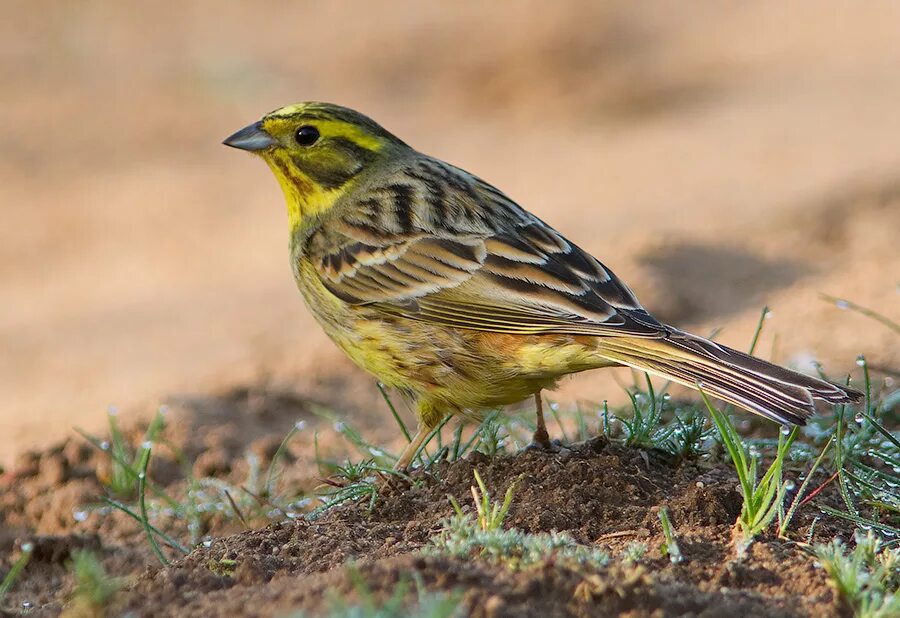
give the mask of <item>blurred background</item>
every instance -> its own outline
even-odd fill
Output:
[[[763,304],[772,308],[761,354],[808,370],[815,358],[835,377],[851,371],[860,352],[880,371],[896,372],[900,359],[895,337],[882,325],[819,298],[821,293],[844,297],[899,320],[900,248],[900,6],[892,2],[776,2],[615,3],[514,1],[501,3],[343,2],[44,2],[5,0],[0,40],[0,461],[8,464],[15,452],[67,435],[73,426],[100,429],[109,404],[146,415],[172,394],[209,392],[262,381],[286,384],[341,409],[364,413],[379,404],[373,382],[342,357],[314,324],[295,289],[288,264],[286,219],[280,191],[263,163],[219,145],[223,138],[276,107],[303,100],[327,100],[360,109],[419,149],[466,168],[491,181],[614,269],[658,317],[704,334],[722,326],[720,341],[745,349]],[[563,401],[620,397],[609,370],[568,379],[555,397]]]

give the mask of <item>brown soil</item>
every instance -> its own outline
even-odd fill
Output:
[[[248,530],[235,517],[217,512],[205,520],[203,533],[215,538],[165,568],[156,561],[137,523],[118,512],[84,510],[104,491],[100,480],[108,467],[106,454],[74,438],[54,448],[24,455],[3,479],[0,507],[0,573],[10,566],[23,542],[35,543],[33,558],[5,603],[11,609],[30,602],[33,615],[54,615],[71,606],[72,577],[66,564],[74,548],[95,549],[110,575],[133,575],[130,585],[113,600],[113,612],[141,616],[270,616],[301,608],[313,615],[328,609],[335,598],[357,599],[360,576],[376,598],[389,598],[401,580],[418,576],[428,590],[461,594],[463,608],[475,616],[658,615],[820,616],[841,613],[822,571],[798,544],[772,538],[760,538],[743,561],[735,560],[731,529],[741,504],[732,470],[723,464],[673,461],[667,454],[626,449],[597,438],[558,453],[523,452],[489,458],[478,452],[454,463],[441,462],[430,473],[418,472],[419,486],[386,485],[371,512],[364,504],[343,505],[314,520],[252,521]],[[246,453],[255,453],[265,466],[289,426],[300,418],[321,431],[320,450],[337,449],[329,423],[308,414],[311,404],[293,393],[263,387],[233,391],[214,398],[189,398],[173,406],[165,435],[173,449],[190,455],[195,472],[240,485],[246,477]],[[495,497],[518,479],[515,500],[504,525],[530,532],[565,531],[580,543],[606,550],[613,558],[608,567],[575,571],[552,560],[518,572],[477,559],[465,560],[423,555],[420,551],[452,512],[447,496],[471,505],[470,485],[476,468]],[[291,450],[285,485],[308,490],[318,483],[309,439],[301,437]],[[171,454],[160,447],[150,475],[176,497],[183,487],[183,477]],[[661,553],[662,534],[657,513],[662,505],[668,507],[686,562],[673,564]],[[632,541],[645,542],[649,550],[637,565],[622,562],[622,549]],[[186,538],[184,522],[160,516],[153,522],[179,539]],[[825,520],[816,527],[821,539],[850,532],[840,522]],[[801,511],[794,530],[807,529],[814,507]],[[138,444],[142,431],[127,432]]]

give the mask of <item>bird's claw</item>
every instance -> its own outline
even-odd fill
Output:
[[[543,440],[539,440],[536,435],[529,444],[524,449],[528,451],[537,451],[554,453],[558,453],[565,448],[560,440],[554,440],[552,441],[548,439]]]

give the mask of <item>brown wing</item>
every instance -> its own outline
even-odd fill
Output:
[[[313,261],[326,288],[347,303],[372,305],[383,312],[460,328],[515,334],[571,334],[664,337],[668,331],[642,308],[630,290],[602,264],[535,217],[523,210],[497,189],[458,169],[424,157],[387,176],[389,181],[364,189],[309,239],[307,255]]]

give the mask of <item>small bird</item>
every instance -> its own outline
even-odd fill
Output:
[[[417,432],[397,461],[397,469],[407,469],[430,431],[450,414],[478,420],[490,409],[534,397],[538,409],[534,445],[552,449],[543,416],[540,393],[566,375],[600,367],[627,366],[691,387],[777,422],[800,425],[815,412],[814,399],[836,404],[860,401],[861,392],[795,372],[662,323],[645,310],[630,289],[612,271],[492,185],[466,171],[415,150],[363,114],[331,103],[307,102],[280,108],[225,139],[223,144],[259,155],[271,168],[285,194],[290,232],[290,255],[294,278],[312,314],[332,340],[357,364],[416,403]]]

